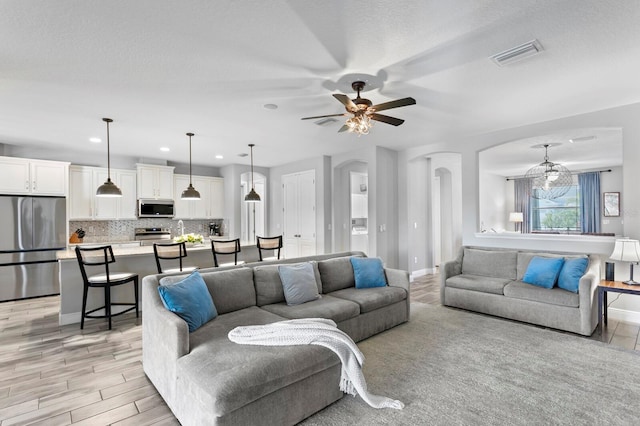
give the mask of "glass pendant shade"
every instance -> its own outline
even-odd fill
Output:
[[[550,200],[558,198],[566,194],[570,189],[573,182],[573,178],[571,172],[565,167],[560,164],[554,163],[548,160],[547,150],[549,145],[544,145],[545,149],[545,157],[543,162],[533,167],[526,172],[525,178],[530,179],[532,186],[532,191],[531,195],[533,198]]]
[[[252,184],[250,192],[245,196],[245,202],[260,202],[261,200],[260,196],[255,191],[253,173],[253,148],[254,144],[249,144],[251,155],[251,184]]]
[[[190,177],[189,186],[182,192],[181,197],[182,200],[200,200],[201,198],[200,193],[193,187],[192,182],[192,164],[191,141],[191,137],[194,136],[194,133],[185,133],[189,138],[189,179]]]
[[[106,123],[107,127],[107,148],[108,154],[107,158],[108,164],[108,177],[104,184],[103,184],[97,189],[96,194],[97,197],[121,197],[122,193],[120,189],[111,181],[110,176],[110,145],[109,124],[114,121],[109,118],[103,118],[102,120]]]

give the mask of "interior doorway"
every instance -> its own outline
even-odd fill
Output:
[[[350,249],[353,251],[361,251],[367,254],[369,245],[368,238],[368,173],[350,171]]]

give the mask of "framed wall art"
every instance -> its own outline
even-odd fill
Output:
[[[603,196],[604,206],[604,217],[616,217],[620,216],[620,192],[604,192]]]

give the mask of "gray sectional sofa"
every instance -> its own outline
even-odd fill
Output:
[[[251,424],[280,425],[295,424],[341,398],[343,394],[339,389],[341,366],[339,359],[332,351],[316,345],[283,347],[236,345],[227,338],[228,331],[238,326],[267,324],[288,319],[319,317],[331,319],[356,342],[407,321],[409,317],[409,283],[407,271],[384,269],[388,286],[368,289],[356,289],[350,256],[363,256],[359,251],[245,265],[239,267],[206,269],[201,272],[219,315],[192,333],[188,332],[187,323],[164,307],[158,293],[162,275],[145,276],[142,282],[143,318],[143,366],[145,372],[182,425],[238,425]],[[294,306],[286,305],[277,267],[280,263],[295,263],[312,260],[321,299]]]
[[[593,256],[552,252],[529,251],[472,247],[462,247],[456,259],[445,263],[441,271],[441,304],[479,312],[589,336],[593,333],[597,325],[597,287],[600,281],[600,259]],[[535,286],[521,281],[533,256],[548,257],[587,257],[589,261],[586,272],[580,279],[578,294],[555,287],[548,289]]]

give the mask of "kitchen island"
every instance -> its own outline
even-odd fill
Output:
[[[63,325],[75,323],[80,323],[82,306],[83,282],[74,247],[57,252],[60,291],[60,303],[59,324]],[[139,286],[144,276],[158,273],[154,255],[153,246],[142,246],[126,242],[112,243],[116,263],[112,267],[113,271],[138,273],[139,277]],[[213,257],[209,240],[204,243],[192,245],[187,243],[187,256],[183,261],[183,266],[196,266],[201,269],[213,268]],[[118,286],[111,289],[112,303],[123,302],[133,302],[134,298],[131,286]],[[241,243],[241,251],[238,255],[238,260],[246,263],[258,261],[259,259],[257,248],[255,244]],[[104,301],[104,292],[99,289],[89,289],[87,300],[87,311],[103,305]],[[82,244],[88,246],[107,245],[104,243]],[[223,258],[222,262],[232,261],[232,257]]]

